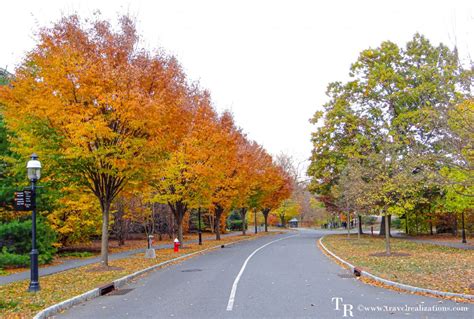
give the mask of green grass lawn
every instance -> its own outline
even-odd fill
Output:
[[[451,292],[470,294],[474,294],[474,250],[464,250],[422,243],[417,243],[391,237],[391,245],[394,256],[388,257],[382,255],[385,251],[385,243],[384,238],[373,236],[363,235],[359,241],[356,235],[352,235],[349,240],[346,235],[332,235],[324,238],[323,242],[326,247],[341,258],[362,269],[380,277],[402,283],[419,287]]]

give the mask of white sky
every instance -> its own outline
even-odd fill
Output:
[[[394,1],[259,1],[227,1],[223,0],[209,1],[156,1],[89,0],[25,1],[3,1],[0,7],[1,12],[0,25],[0,66],[7,66],[10,71],[35,44],[33,35],[38,26],[46,26],[65,15],[77,12],[83,17],[89,16],[98,8],[104,17],[114,21],[119,14],[128,13],[137,20],[138,29],[143,38],[144,46],[149,49],[162,48],[178,57],[190,79],[198,81],[212,93],[214,104],[219,111],[230,109],[234,114],[237,123],[253,139],[260,143],[272,154],[283,152],[292,155],[299,161],[307,160],[311,151],[310,134],[314,129],[307,120],[326,102],[325,90],[328,82],[347,79],[349,66],[363,49],[378,46],[383,40],[390,40],[402,46],[417,32],[424,34],[435,44],[442,42],[452,47],[457,43],[461,56],[474,58],[474,1],[451,0],[447,1],[398,0]]]

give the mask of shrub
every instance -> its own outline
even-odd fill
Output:
[[[23,221],[14,221],[2,224],[0,224],[0,247],[3,260],[12,266],[16,265],[20,266],[24,265],[23,261],[25,257],[29,262],[29,254],[31,250],[31,220],[27,220]],[[37,248],[39,252],[39,263],[42,264],[51,262],[56,249],[53,245],[56,239],[56,235],[49,225],[42,220],[40,218],[37,222]],[[18,261],[18,265],[13,263],[14,260]],[[18,258],[13,256],[20,256]]]
[[[230,220],[229,222],[228,220],[228,225],[227,225],[229,230],[242,230],[242,220]]]
[[[28,255],[22,255],[10,253],[8,252],[6,247],[3,247],[2,251],[0,253],[0,267],[20,267],[29,265],[30,259]]]
[[[402,225],[401,224],[401,219],[399,218],[392,218],[391,222],[391,226],[396,229],[400,229]]]

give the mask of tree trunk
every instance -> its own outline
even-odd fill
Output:
[[[389,256],[391,255],[390,238],[390,224],[389,219],[390,221],[390,215],[387,215],[386,211],[385,214],[385,228],[387,231],[385,232],[386,250],[386,255]]]
[[[416,210],[415,215],[415,235],[418,235],[419,233],[419,226],[418,217],[418,213]]]
[[[216,240],[221,240],[220,226],[220,222],[222,214],[224,210],[223,208],[218,205],[216,205],[214,211],[215,216],[214,221],[214,227],[216,236]]]
[[[258,209],[254,208],[254,225],[255,233],[256,235],[258,231],[257,230],[257,210]]]
[[[170,239],[173,239],[174,235],[174,213],[171,212],[169,215],[168,228],[168,235]]]
[[[242,221],[242,234],[245,235],[246,235],[246,217],[247,209],[245,208],[241,208],[240,212]]]
[[[264,209],[262,212],[264,216],[265,232],[268,232],[268,214],[269,216],[270,209]]]
[[[284,213],[279,215],[280,219],[280,220],[282,227],[286,227],[285,219],[285,215]]]
[[[456,215],[454,219],[454,223],[453,236],[455,236],[456,237],[458,233],[458,219]]]
[[[379,235],[381,236],[385,236],[385,228],[386,230],[385,221],[385,215],[383,215],[382,218],[381,222]],[[388,215],[388,223],[390,227],[391,224],[391,215]],[[388,228],[388,232],[389,236],[391,236],[390,232],[390,228],[389,226]]]
[[[183,236],[183,227],[182,223],[185,215],[186,213],[186,205],[181,202],[178,202],[173,204],[169,203],[168,203],[174,216],[178,231],[178,239],[180,243],[181,247],[184,247]]]
[[[409,234],[408,221],[409,220],[408,217],[408,212],[406,212],[405,215],[405,231],[407,236]]]
[[[464,210],[462,210],[462,217],[461,215],[462,219],[462,243],[467,243],[466,237],[465,226],[465,217]]]
[[[101,203],[102,213],[102,226],[101,247],[101,264],[104,266],[108,266],[108,232],[109,220],[110,202],[103,202],[105,203]]]
[[[358,218],[358,233],[359,235],[363,234],[362,223],[362,217],[359,213]]]
[[[115,213],[113,215],[113,220],[114,220],[112,229],[119,246],[123,246],[125,243],[126,222],[124,216],[125,212],[124,211],[124,204],[122,199],[120,197],[120,199],[116,201],[115,205],[116,209]]]
[[[178,222],[177,226],[178,230],[178,239],[180,243],[181,248],[182,247],[184,246],[183,243],[183,227],[182,222]]]
[[[211,233],[215,233],[215,229],[214,226],[215,222],[213,216],[209,215],[208,214],[209,224],[211,229]]]
[[[350,238],[350,213],[348,210],[347,215],[347,220],[346,224],[347,232],[347,237]]]

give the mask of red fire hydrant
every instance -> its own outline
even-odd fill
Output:
[[[180,243],[178,239],[176,238],[174,241],[174,252],[178,252],[179,250]]]

